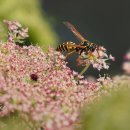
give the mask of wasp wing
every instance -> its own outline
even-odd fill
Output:
[[[82,49],[86,47],[84,46],[75,44],[74,42],[66,42],[58,46],[56,50],[59,51],[70,51],[78,49]]]
[[[66,42],[62,44],[65,45],[69,48],[82,48],[80,49],[87,47],[79,44],[75,44],[74,42]]]
[[[85,46],[79,45],[77,45],[69,44],[69,47],[78,48],[83,49],[81,48],[85,48]]]
[[[70,22],[64,21],[66,22],[63,22],[69,30],[71,30],[73,34],[77,37],[80,42],[87,41],[76,29]]]

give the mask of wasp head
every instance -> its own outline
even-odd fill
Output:
[[[82,45],[85,46],[85,51],[88,52],[88,51],[93,52],[97,49],[98,46],[94,43],[87,41],[82,42]]]

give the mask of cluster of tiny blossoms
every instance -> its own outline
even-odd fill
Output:
[[[93,101],[95,92],[98,88],[96,84],[90,83],[86,80],[80,80],[76,81],[74,77],[83,78],[75,72],[71,70],[66,66],[65,57],[58,52],[51,48],[50,47],[47,53],[43,52],[40,47],[36,46],[25,46],[21,47],[15,43],[28,36],[26,29],[21,31],[22,26],[17,22],[3,21],[8,25],[9,31],[9,35],[7,43],[0,42],[0,117],[8,116],[12,113],[17,112],[28,122],[33,122],[32,125],[36,127],[33,128],[43,128],[46,130],[58,130],[64,127],[68,127],[73,125],[78,120],[80,108],[84,105],[84,103]]]
[[[97,84],[88,82],[86,79],[80,79],[84,77],[79,75],[74,71],[73,71],[68,67],[66,66],[65,57],[60,53],[49,47],[47,54],[43,52],[40,47],[36,46],[25,46],[21,47],[15,43],[19,42],[28,36],[27,29],[22,29],[22,26],[16,21],[12,22],[5,20],[4,23],[7,23],[9,31],[8,40],[6,43],[2,42],[0,44],[0,117],[8,116],[13,113],[18,112],[23,119],[30,124],[31,121],[31,127],[38,129],[42,128],[46,130],[59,130],[65,127],[65,128],[72,127],[78,120],[80,115],[79,114],[80,109],[85,103],[89,103],[93,102],[95,98],[96,98],[101,94],[97,94],[102,87],[102,83],[104,83],[104,78],[100,78]],[[100,62],[101,65],[96,67],[97,69],[105,68],[105,60],[102,58],[100,53],[100,59],[94,56],[92,61],[90,57],[82,57],[84,61],[89,60],[93,65],[97,63],[99,65]],[[111,56],[107,57],[105,52],[102,57],[106,56],[108,60],[109,59],[115,59]]]
[[[23,28],[21,24],[19,22],[15,21],[11,22],[13,21],[4,20],[4,22],[7,26],[9,31],[8,34],[8,42],[17,43],[23,43],[24,41],[23,40],[28,37],[28,28]]]
[[[93,67],[94,68],[95,68],[100,71],[102,69],[109,69],[109,64],[106,62],[109,60],[115,61],[115,59],[110,53],[109,57],[106,52],[106,49],[104,47],[100,46],[92,53],[88,53],[87,56],[85,53],[81,53],[83,54],[79,56],[81,64],[82,65],[92,65]]]
[[[128,74],[130,74],[130,51],[127,53],[126,54],[124,57],[124,61],[125,60],[122,67],[124,71]]]
[[[70,126],[76,122],[79,116],[79,111],[82,106],[85,102],[90,102],[94,97],[94,91],[97,87],[97,85],[87,82],[87,80],[82,80],[77,83],[74,77],[79,75],[66,66],[66,62],[64,61],[65,57],[58,52],[50,48],[48,53],[44,53],[39,47],[33,46],[25,46],[21,47],[11,42],[3,43],[1,41],[0,46],[0,104],[1,108],[0,113],[0,117],[8,116],[10,114],[16,111],[20,113],[26,120],[34,122],[35,126],[45,128],[45,130],[57,130],[66,127]]]

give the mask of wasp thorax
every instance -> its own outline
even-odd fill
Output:
[[[87,46],[89,42],[90,41],[84,41],[81,43],[83,46]]]
[[[85,41],[81,43],[83,44],[81,45],[85,46],[85,47],[84,51],[88,52],[91,51],[89,52],[94,52],[97,47],[98,46],[94,43],[88,41]]]

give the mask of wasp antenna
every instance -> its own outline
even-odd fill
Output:
[[[63,21],[63,24],[69,28],[69,29],[73,27],[73,26],[70,22],[66,21]]]
[[[71,23],[67,21],[63,21],[63,25],[64,23],[65,25]]]

